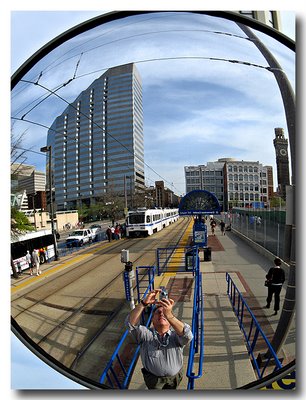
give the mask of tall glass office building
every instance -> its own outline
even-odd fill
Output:
[[[54,196],[57,210],[62,210],[75,208],[81,204],[93,204],[106,194],[115,195],[124,195],[124,180],[126,179],[129,191],[139,191],[144,189],[144,158],[142,85],[140,76],[134,64],[127,64],[107,70],[101,77],[97,79],[70,104],[61,115],[57,117],[49,130],[47,144],[52,146],[52,167]]]

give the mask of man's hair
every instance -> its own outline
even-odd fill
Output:
[[[274,263],[276,266],[280,266],[282,263],[280,258],[275,258]]]

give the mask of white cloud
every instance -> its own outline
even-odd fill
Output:
[[[133,61],[156,60],[137,64],[143,83],[145,107],[144,112],[145,145],[149,145],[150,151],[157,155],[159,146],[172,146],[174,153],[183,154],[181,147],[184,140],[192,141],[195,146],[209,145],[217,155],[220,146],[227,144],[229,150],[256,159],[265,156],[268,160],[268,154],[263,153],[257,144],[269,132],[272,142],[274,126],[285,127],[282,104],[276,82],[272,73],[254,66],[249,66],[212,59],[208,60],[203,57],[237,60],[267,66],[266,60],[249,40],[212,32],[221,32],[245,36],[236,24],[230,21],[216,20],[211,17],[194,14],[174,14],[169,15],[157,14],[134,17],[107,24],[77,37],[55,50],[35,67],[28,75],[33,78],[43,71],[40,83],[52,89],[65,82],[73,76],[78,60],[81,59],[76,76],[87,75],[74,80],[58,92],[62,96],[68,101],[73,101],[81,91],[87,88],[91,82],[103,73],[106,68]],[[67,104],[52,95],[26,116],[30,119],[50,126],[56,116],[63,112]],[[44,91],[33,85],[14,97],[13,109],[27,106],[26,110],[30,109],[34,103]],[[290,52],[278,49],[275,40],[269,40],[262,36],[289,70],[291,80],[294,61]],[[31,126],[32,136],[28,135],[26,145],[44,145],[47,133],[46,129]],[[159,58],[175,58],[178,57],[202,57],[190,59],[178,59],[159,61]],[[273,146],[266,146],[270,153],[270,159],[274,161]],[[25,122],[16,123],[16,129],[24,129]]]

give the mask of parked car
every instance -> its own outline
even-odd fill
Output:
[[[101,231],[102,230],[102,226],[98,224],[94,224],[92,225],[91,225],[89,229],[91,229],[92,232],[96,234],[97,233]]]
[[[91,231],[90,229],[78,229],[80,230],[76,230],[69,234],[68,238],[66,239],[66,243],[67,247],[80,246],[82,246],[87,243],[92,242],[95,236]]]

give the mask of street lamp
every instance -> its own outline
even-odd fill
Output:
[[[56,262],[59,259],[58,254],[57,244],[55,232],[54,223],[53,203],[52,186],[52,181],[51,164],[52,150],[52,146],[45,146],[40,149],[41,152],[45,153],[49,153],[49,159],[48,163],[49,171],[48,177],[49,175],[49,181],[50,201],[50,211],[51,227],[52,233],[54,240],[54,244],[55,258]]]
[[[34,221],[35,229],[37,232],[36,216],[35,201],[35,197],[37,193],[35,191],[34,194],[32,196],[32,202],[34,217]]]

